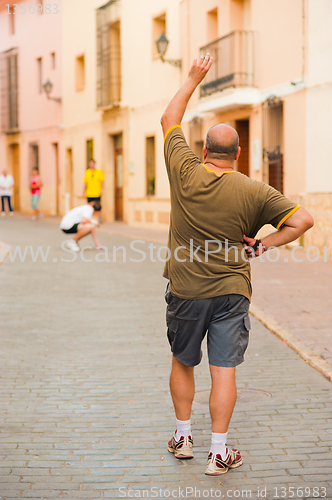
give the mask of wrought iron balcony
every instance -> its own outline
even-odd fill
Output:
[[[202,85],[200,87],[200,97],[207,96],[230,87],[254,87],[254,31],[241,31],[234,31],[219,39],[201,48],[200,51],[204,56],[208,51],[213,58],[214,62]]]

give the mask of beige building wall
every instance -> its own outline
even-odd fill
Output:
[[[271,0],[250,0],[251,20],[251,29],[255,31],[256,57],[256,62],[255,66],[256,74],[256,85],[261,89],[265,89],[301,78],[303,75],[303,45],[305,42],[305,34],[303,34],[303,0],[278,0],[278,2]]]
[[[332,67],[330,63],[332,59],[332,3],[328,0],[323,0],[318,3],[312,0],[308,0],[307,9],[307,23],[308,39],[307,54],[305,118],[306,129],[305,144],[306,168],[306,183],[305,192],[302,198],[303,205],[308,209],[315,219],[315,225],[308,233],[306,240],[306,245],[316,245],[323,251],[324,246],[332,246],[332,164],[329,146],[332,142],[332,128],[331,124],[332,108]]]
[[[103,111],[104,162],[109,179],[105,184],[107,188],[107,220],[114,220],[114,189],[115,167],[112,140],[113,135],[123,132],[123,142],[124,148],[123,165],[124,187],[123,185],[124,221],[132,225],[167,228],[170,210],[168,181],[163,161],[163,138],[160,119],[169,101],[179,87],[181,80],[181,70],[161,61],[156,53],[155,40],[161,33],[155,25],[155,19],[165,17],[165,33],[170,42],[165,59],[179,59],[181,55],[179,50],[180,42],[179,5],[178,0],[167,1],[163,0],[145,0],[139,3],[122,0],[120,9],[122,76],[122,97],[119,109],[107,110]],[[155,137],[155,166],[156,178],[154,195],[147,195],[146,168],[146,141],[148,137]]]
[[[305,146],[306,124],[306,94],[303,89],[302,91],[283,97],[283,107],[284,117],[283,121],[284,131],[284,161],[285,165],[284,184],[284,191],[285,195],[293,199],[299,194],[303,194],[306,189],[306,153]]]
[[[264,123],[263,102],[272,95],[282,100],[282,128],[280,144],[283,157],[283,192],[312,212],[317,221],[316,226],[304,237],[304,246],[311,245],[316,233],[321,247],[323,241],[332,243],[330,227],[330,209],[332,186],[332,171],[328,148],[317,148],[317,144],[331,144],[332,127],[329,122],[332,103],[331,84],[332,80],[331,59],[331,3],[327,0],[319,3],[308,0],[281,1],[277,3],[269,0],[235,0],[199,2],[188,2],[184,0],[181,4],[182,25],[187,27],[183,32],[182,48],[187,61],[184,65],[188,70],[191,59],[198,56],[199,48],[212,41],[209,30],[211,15],[217,8],[217,28],[218,38],[225,36],[231,31],[245,29],[253,30],[255,39],[254,60],[254,88],[229,88],[200,99],[198,89],[190,102],[185,118],[189,123],[197,116],[201,122],[201,141],[210,126],[223,121],[236,127],[236,120],[249,119],[249,176],[269,183],[268,167],[261,154],[257,157],[257,144],[264,148]],[[189,138],[189,124],[185,129]]]
[[[170,99],[180,85],[181,70],[163,62],[156,53],[155,40],[160,34],[156,28],[154,20],[165,16],[166,34],[170,42],[166,58],[180,59],[179,0],[145,0],[139,3],[126,0],[118,0],[110,16],[110,22],[119,22],[121,49],[121,100],[117,106],[109,105],[97,110],[96,92],[97,78],[97,43],[96,10],[107,3],[98,1],[82,3],[76,0],[66,4],[63,16],[63,44],[67,49],[64,54],[63,71],[64,102],[62,160],[65,170],[61,211],[84,202],[82,194],[84,172],[86,167],[86,141],[92,138],[94,142],[94,155],[98,167],[103,169],[105,176],[104,191],[102,200],[104,220],[112,221],[121,218],[125,223],[166,228],[169,220],[169,188],[163,161],[163,141],[160,118]],[[155,137],[155,159],[156,177],[155,194],[147,197],[146,174],[146,137]],[[115,139],[122,133],[123,212],[120,217],[116,212],[116,183],[117,168],[115,154]],[[84,55],[85,65],[85,85],[80,91],[76,89],[75,59]],[[80,16],[74,17],[79,10]],[[72,161],[70,165],[70,150]]]
[[[308,0],[308,42],[306,107],[306,146],[307,168],[307,179],[306,192],[332,192],[332,164],[328,145],[331,144],[332,134],[331,118],[332,114],[332,33],[331,27],[332,23],[332,3],[328,0],[323,0],[319,3]]]
[[[62,36],[63,54],[62,86],[63,90],[63,129],[61,153],[61,162],[63,169],[61,189],[61,213],[63,214],[73,207],[86,203],[86,199],[83,195],[83,180],[87,164],[87,140],[93,140],[93,153],[97,168],[105,169],[102,159],[102,112],[96,109],[96,16],[95,11],[103,2],[97,1],[81,2],[77,0],[73,0],[64,3],[62,16],[63,22]],[[79,66],[78,58],[84,58],[84,67],[83,76],[78,74]],[[72,166],[70,160],[70,155],[72,160]]]
[[[65,49],[63,72],[64,101],[62,158],[67,172],[64,177],[68,180],[68,149],[72,150],[73,168],[71,194],[74,204],[81,203],[82,181],[86,164],[86,139],[94,139],[94,155],[106,178],[103,202],[103,215],[106,220],[116,220],[116,187],[117,163],[115,145],[116,137],[122,133],[123,203],[122,219],[128,224],[145,227],[166,228],[169,220],[169,187],[163,159],[163,141],[160,118],[169,101],[187,76],[192,60],[200,55],[201,48],[228,35],[235,30],[253,31],[254,42],[253,51],[242,47],[245,55],[243,66],[248,71],[253,68],[253,81],[248,77],[243,86],[237,84],[202,97],[198,88],[190,101],[182,126],[190,144],[199,156],[207,130],[216,123],[226,122],[236,127],[240,120],[248,120],[248,174],[253,178],[269,182],[269,168],[266,153],[263,159],[263,149],[266,145],[266,100],[274,95],[281,103],[280,138],[279,142],[283,163],[283,193],[311,209],[318,222],[305,238],[305,246],[311,242],[316,229],[330,241],[328,227],[332,182],[332,171],[327,144],[331,143],[331,127],[329,122],[332,110],[331,84],[332,80],[331,59],[331,1],[321,0],[318,4],[311,0],[281,0],[277,3],[271,0],[210,0],[204,2],[185,0],[143,0],[139,3],[126,0],[118,0],[115,21],[119,22],[121,47],[121,99],[117,106],[110,105],[98,110],[96,100],[96,9],[104,4],[96,1],[82,4],[75,0],[64,5],[63,42]],[[155,154],[155,193],[147,195],[147,139],[154,136]],[[155,42],[163,26],[170,43],[164,59],[181,59],[182,67],[178,68],[162,62],[156,52]],[[78,91],[75,87],[75,59],[84,55],[86,74],[84,89]],[[68,205],[69,193],[62,200],[63,211]],[[236,61],[241,60],[238,47],[232,55]],[[215,78],[218,79],[218,67],[215,61]],[[75,19],[75,12],[79,7],[80,17]]]

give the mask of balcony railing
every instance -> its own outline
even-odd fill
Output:
[[[201,54],[210,53],[214,60],[213,64],[203,83],[200,88],[200,97],[207,96],[230,87],[234,88],[239,87],[254,86],[254,32],[250,31],[235,31],[205,46],[200,49]]]

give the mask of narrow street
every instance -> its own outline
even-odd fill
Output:
[[[146,489],[145,498],[166,498],[184,491],[187,498],[198,498],[197,490],[206,498],[245,498],[241,491],[250,490],[252,498],[263,498],[258,492],[266,491],[265,499],[291,498],[290,488],[295,487],[295,498],[332,498],[331,451],[331,384],[256,320],[252,318],[251,338],[245,361],[237,370],[238,400],[232,420],[228,444],[242,451],[245,464],[221,477],[204,476],[211,431],[206,392],[210,386],[206,352],[197,371],[196,396],[192,415],[195,458],[189,461],[176,460],[167,450],[166,444],[175,428],[172,406],[168,385],[171,357],[166,337],[164,291],[167,282],[162,278],[163,264],[158,261],[130,262],[130,258],[139,260],[142,256],[130,248],[130,238],[103,233],[100,240],[109,248],[109,262],[96,262],[96,250],[88,249],[72,263],[70,254],[60,248],[64,237],[56,224],[6,218],[1,223],[0,240],[14,246],[50,249],[45,263],[40,257],[33,263],[29,249],[25,262],[5,260],[0,266],[1,291],[0,304],[0,398],[0,495],[2,500],[67,498],[71,500],[78,499],[139,497]],[[112,246],[125,247],[116,252],[117,262],[113,262]],[[134,244],[148,253],[148,242]],[[83,244],[93,245],[88,236]],[[126,262],[121,261],[125,248]]]

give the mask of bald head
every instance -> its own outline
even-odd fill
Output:
[[[239,146],[239,138],[238,134],[236,130],[230,126],[226,124],[218,124],[209,129],[206,138],[206,144],[207,156],[212,159],[222,160],[227,161],[234,161],[237,155]]]

